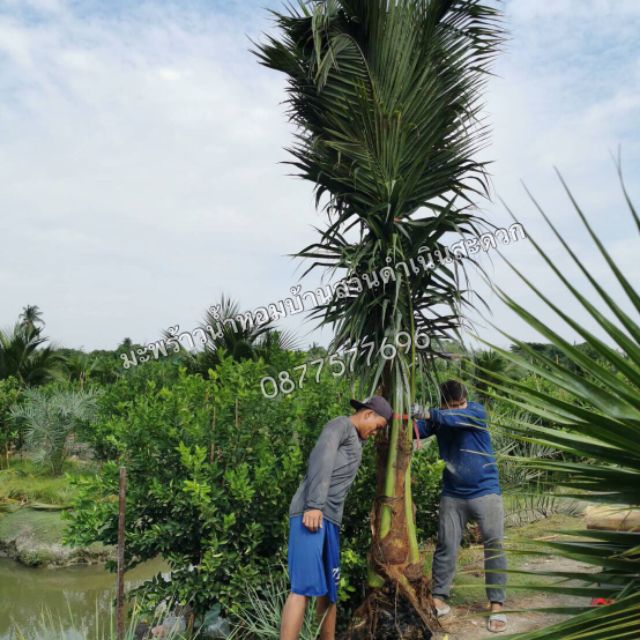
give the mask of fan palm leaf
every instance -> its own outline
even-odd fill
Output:
[[[509,261],[504,259],[530,291],[587,342],[597,359],[590,358],[580,346],[571,343],[538,316],[521,305],[500,287],[493,286],[501,300],[516,314],[548,340],[563,355],[562,359],[552,359],[497,327],[527,358],[492,345],[505,359],[545,380],[560,393],[528,387],[505,376],[492,376],[492,395],[543,420],[546,424],[505,421],[501,425],[515,437],[566,453],[568,459],[539,459],[522,457],[519,462],[527,468],[553,472],[556,480],[579,496],[593,501],[631,507],[640,506],[640,299],[629,278],[618,265],[594,230],[562,177],[558,174],[576,212],[620,288],[621,295],[615,296],[594,278],[587,262],[579,257],[531,195],[532,200],[571,260],[592,286],[601,301],[599,305],[580,291],[566,275],[566,264],[553,263],[545,249],[532,238],[532,244],[581,310],[581,314],[566,312],[567,296],[560,307]],[[571,558],[592,564],[598,570],[588,575],[574,574],[589,584],[582,593],[595,597],[604,595],[615,600],[613,604],[586,611],[562,623],[540,631],[516,636],[524,640],[581,638],[600,639],[640,637],[640,532],[586,530],[566,532],[581,536],[580,540],[562,540],[547,544],[556,551]],[[622,189],[632,218],[638,225],[638,216],[625,188],[619,167]],[[559,593],[568,593],[571,588],[560,583],[552,588]],[[601,338],[585,327],[588,321],[598,327]],[[571,364],[582,368],[579,375]]]

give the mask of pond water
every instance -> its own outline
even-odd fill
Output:
[[[0,640],[17,640],[21,638],[11,631],[13,626],[12,621],[23,631],[28,639],[49,640],[43,630],[52,628],[51,623],[43,628],[42,620],[52,619],[56,630],[55,640],[102,640],[104,631],[109,629],[112,602],[116,592],[116,574],[108,572],[103,565],[81,565],[56,569],[30,568],[8,558],[0,558]],[[133,588],[160,572],[167,572],[170,568],[162,558],[158,557],[136,567],[125,574],[125,590]]]

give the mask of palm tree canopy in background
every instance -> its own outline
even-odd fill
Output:
[[[191,353],[180,344],[182,354],[187,356],[189,369],[206,377],[209,368],[214,368],[220,364],[222,353],[238,361],[264,359],[268,364],[281,352],[300,349],[297,337],[291,330],[276,329],[272,321],[259,325],[251,323],[242,324],[236,320],[241,313],[239,303],[223,294],[218,304],[207,309],[200,327],[204,332],[207,340],[201,351]],[[213,333],[206,328],[215,326],[221,329],[220,334]],[[163,331],[164,338],[171,338],[171,331]],[[224,321],[234,321],[228,324]]]
[[[15,377],[23,384],[32,386],[44,383],[56,378],[62,359],[51,345],[44,346],[49,339],[42,335],[43,326],[42,315],[37,306],[26,306],[12,330],[0,331],[0,379],[5,379],[11,376]]]

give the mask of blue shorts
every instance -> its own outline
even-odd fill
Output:
[[[321,528],[314,532],[306,528],[302,522],[302,514],[289,517],[290,524],[288,552],[288,568],[292,592],[300,595],[311,596],[319,596],[328,595],[330,601],[336,603],[340,576],[340,540],[339,526],[323,518]]]

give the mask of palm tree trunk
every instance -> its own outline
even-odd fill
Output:
[[[394,398],[393,406],[401,411],[393,419],[388,436],[382,432],[377,436],[376,497],[371,510],[372,543],[367,557],[368,563],[367,596],[354,615],[347,637],[352,638],[364,637],[375,638],[375,631],[378,625],[378,614],[391,591],[395,600],[399,594],[406,600],[417,617],[415,621],[431,631],[437,626],[431,613],[429,582],[423,571],[424,562],[420,552],[416,535],[415,512],[411,488],[411,459],[413,448],[413,439],[410,426],[402,416],[403,400],[407,394],[400,381],[392,379],[391,371],[386,371],[379,392],[381,396]]]

